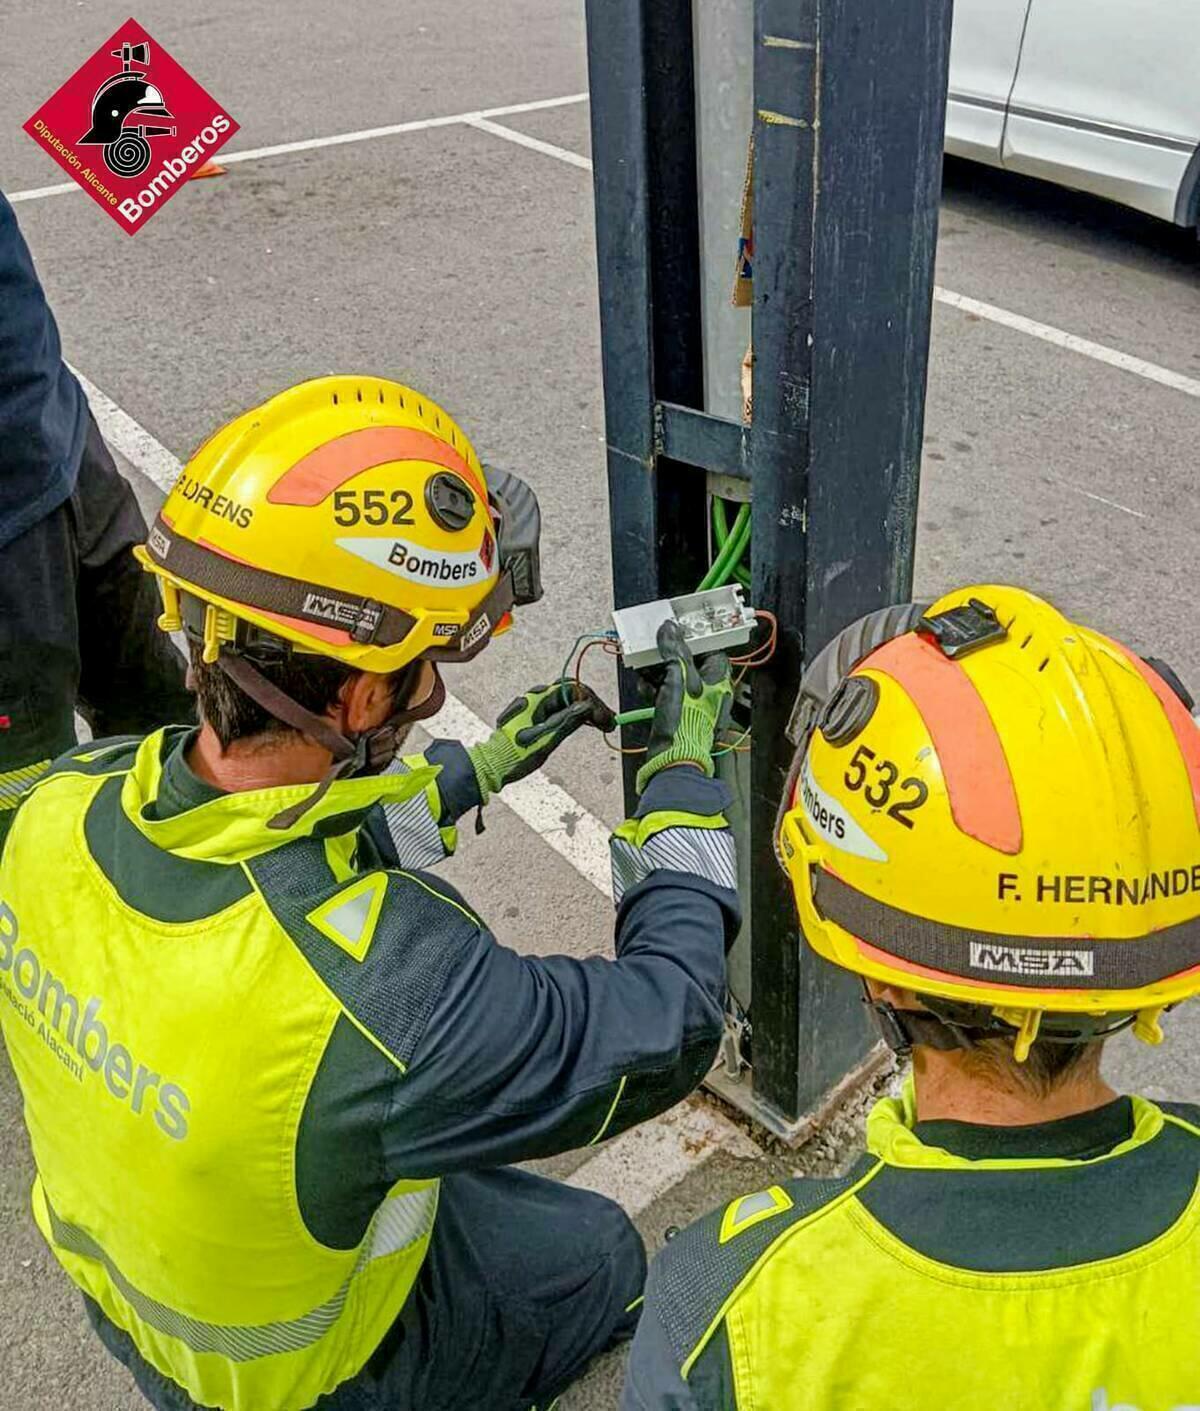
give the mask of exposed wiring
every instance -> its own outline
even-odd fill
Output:
[[[748,559],[751,527],[751,507],[749,503],[740,504],[731,527],[729,523],[727,502],[714,496],[712,500],[712,521],[716,553],[712,563],[697,588],[699,592],[734,581],[747,590],[751,582]],[[561,674],[564,681],[572,679],[577,687],[581,686],[584,659],[593,648],[600,647],[609,655],[620,656],[616,632],[581,633],[568,654]],[[738,669],[733,681],[736,690],[749,671],[761,667],[772,659],[778,640],[778,623],[773,613],[757,609],[755,618],[767,623],[769,629],[765,640],[744,654],[730,657],[730,664]],[[751,736],[749,728],[734,739],[721,741],[713,752],[713,758],[732,753],[747,753],[751,746]],[[619,727],[649,722],[655,714],[653,706],[619,712],[615,718]],[[625,755],[645,754],[647,747],[624,747],[614,743],[609,735],[604,735],[605,743],[614,752]],[[569,689],[564,685],[564,698]]]
[[[597,647],[603,648],[606,653],[615,657],[620,657],[620,651],[616,640],[608,637],[598,637],[586,642],[576,659],[575,663],[574,680],[577,690],[582,687],[582,679],[581,675],[583,662],[589,651]]]
[[[703,591],[726,583],[741,560],[750,538],[751,518],[751,506],[747,503],[740,506],[731,531],[724,545],[719,548],[717,555],[696,591]]]
[[[571,665],[578,652],[582,660],[581,648],[585,642],[589,645],[607,641],[615,644],[618,640],[615,631],[583,633],[577,638],[567,654],[559,677],[564,683],[562,690],[563,704],[568,704],[571,698],[567,683],[572,675]],[[579,680],[576,670],[575,681]]]
[[[724,549],[729,539],[731,532],[728,522],[727,502],[715,496],[712,501],[712,519],[714,538],[719,552]],[[739,562],[733,567],[732,578],[745,589],[749,590],[751,586],[751,575],[746,560],[749,547],[749,536]]]

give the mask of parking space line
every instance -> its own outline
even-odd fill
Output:
[[[607,899],[612,896],[608,840],[611,829],[539,770],[508,786],[497,798]],[[178,459],[139,423],[74,367],[105,440],[165,494],[170,490],[182,468]],[[435,734],[440,730],[470,746],[486,738],[493,729],[462,701],[447,692],[445,705],[439,714],[422,727]]]
[[[1193,397],[1200,397],[1200,381],[1159,365],[1005,309],[935,286],[934,296],[937,301],[973,316],[987,320],[1141,377]]]
[[[589,95],[585,92],[418,120],[245,150],[219,153],[219,161],[224,166],[268,158],[449,126],[482,123],[491,118],[547,110],[586,102]],[[6,198],[14,204],[82,190],[75,181],[10,193]]]
[[[467,125],[474,127],[498,137],[542,154],[550,156],[588,171],[592,171],[592,163],[590,159],[567,149],[547,142],[511,128],[491,121],[483,117],[468,120]]]
[[[1144,512],[1137,510],[1111,499],[1067,482],[1060,482],[1066,487],[1094,501],[1098,502],[1136,518],[1147,519],[1148,515]]]
[[[1200,381],[1149,361],[1092,341],[1047,324],[935,285],[934,299],[969,315],[994,322],[1043,341],[1191,396],[1200,397]],[[592,163],[588,158],[494,122],[485,120],[470,120],[469,125],[498,137],[586,170],[592,170]],[[1119,510],[1127,507],[1113,504]]]

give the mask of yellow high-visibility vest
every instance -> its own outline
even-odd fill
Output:
[[[1132,1098],[1133,1132],[1110,1150],[1088,1159],[966,1159],[918,1138],[911,1086],[903,1098],[879,1102],[868,1122],[868,1155],[847,1179],[791,1182],[739,1198],[677,1236],[654,1262],[644,1312],[666,1343],[640,1338],[647,1362],[635,1343],[629,1381],[643,1399],[626,1403],[659,1406],[659,1387],[681,1377],[703,1411],[979,1411],[1200,1411],[1200,1127],[1191,1116]],[[1037,1210],[1041,1239],[1023,1249],[1015,1236],[1021,1199]],[[990,1204],[979,1183],[1008,1184],[1007,1198]],[[1100,1223],[1115,1209],[1126,1213],[1124,1229],[1103,1228]],[[669,1346],[674,1371],[649,1349]],[[1061,1254],[1072,1247],[1091,1250],[1076,1260]],[[995,1225],[1011,1215],[1010,1232]]]
[[[407,1300],[428,1247],[437,1205],[437,1181],[401,1181],[390,1190],[356,1248],[327,1248],[306,1227],[298,1204],[294,1164],[298,1123],[326,1041],[343,1008],[274,916],[253,880],[254,860],[321,835],[338,879],[351,880],[350,843],[334,826],[379,800],[396,803],[430,786],[433,769],[340,781],[289,831],[273,832],[266,823],[313,786],[225,796],[182,818],[155,817],[163,741],[161,732],[139,745],[81,752],[55,766],[19,810],[0,866],[0,1027],[21,1088],[37,1171],[32,1207],[41,1230],[67,1274],[132,1338],[141,1356],[202,1405],[237,1411],[301,1411],[361,1369]],[[211,887],[216,911],[188,921],[164,921],[139,912],[118,894],[97,857],[113,844],[92,806],[105,786],[127,822],[120,846],[145,848],[148,885]],[[379,890],[353,881],[346,896],[367,906]]]

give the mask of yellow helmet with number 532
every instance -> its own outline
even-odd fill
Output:
[[[511,623],[511,608],[540,598],[538,504],[528,485],[506,472],[484,471],[467,437],[446,411],[410,388],[374,376],[337,376],[310,381],[283,392],[220,428],[188,461],[138,556],[159,578],[164,600],[163,627],[203,637],[205,660],[216,661],[223,647],[242,650],[261,639],[337,659],[359,669],[388,674],[419,658],[466,660]]]
[[[1087,1040],[1132,1022],[1139,1037],[1157,1043],[1162,1010],[1200,991],[1200,736],[1188,695],[1169,668],[1075,623],[1027,591],[979,585],[950,593],[931,606],[907,605],[871,614],[836,637],[806,670],[789,732],[797,748],[776,834],[779,857],[791,879],[804,935],[819,955],[861,975],[915,992],[940,1019],[978,1030],[981,1011],[996,1032],[1016,1033],[1016,1055],[1022,1058],[1035,1037]]]

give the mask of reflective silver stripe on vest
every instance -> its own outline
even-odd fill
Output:
[[[398,803],[384,805],[383,813],[396,854],[401,868],[425,868],[445,860],[446,854],[437,819],[432,816],[426,791],[422,790],[411,797]],[[405,774],[411,772],[408,765],[398,757],[383,772],[390,774]]]
[[[54,1242],[68,1252],[97,1261],[103,1265],[112,1283],[143,1321],[163,1333],[178,1339],[196,1353],[217,1353],[232,1362],[245,1362],[270,1355],[301,1350],[314,1344],[335,1324],[342,1312],[354,1280],[368,1263],[406,1249],[426,1236],[433,1227],[439,1190],[436,1186],[389,1197],[376,1211],[351,1275],[327,1302],[297,1319],[258,1325],[218,1325],[191,1318],[152,1298],[131,1285],[100,1245],[84,1230],[61,1220],[46,1200]]]
[[[611,839],[614,900],[619,905],[626,891],[643,881],[655,871],[664,870],[696,874],[723,888],[737,890],[735,845],[732,832],[728,828],[714,829],[673,826],[651,837],[640,847],[618,837]]]
[[[47,759],[40,762],[14,770],[0,773],[0,809],[15,809],[31,787],[50,767],[52,761]]]

